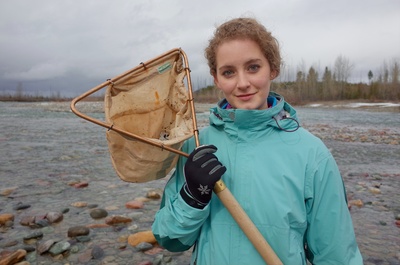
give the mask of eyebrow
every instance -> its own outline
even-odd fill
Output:
[[[244,65],[248,65],[249,64],[261,62],[263,60],[256,58],[252,59],[248,59],[250,60],[246,61]],[[229,65],[224,65],[218,68],[217,70],[220,71],[224,69],[235,68],[233,67],[235,66],[231,65],[227,64]]]

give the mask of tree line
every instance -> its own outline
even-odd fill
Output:
[[[349,79],[352,73],[353,66],[348,58],[341,55],[335,60],[333,68],[325,67],[324,71],[320,74],[313,65],[307,71],[303,70],[298,70],[294,81],[275,81],[272,85],[271,90],[283,95],[288,101],[297,104],[315,101],[356,100],[381,101],[400,101],[400,65],[398,61],[394,59],[389,63],[384,62],[380,70],[376,74],[371,70],[364,74],[368,77],[368,82],[350,83]],[[195,100],[199,102],[214,102],[222,97],[213,86],[208,86],[195,92]]]

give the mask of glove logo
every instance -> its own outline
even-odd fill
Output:
[[[201,193],[201,195],[207,194],[208,195],[210,193],[210,189],[208,189],[208,185],[203,186],[201,183],[200,186],[198,189]]]

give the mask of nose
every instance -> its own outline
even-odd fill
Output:
[[[246,74],[242,72],[240,73],[238,73],[237,78],[237,88],[240,89],[248,89],[246,88],[250,87],[250,83],[248,78]]]

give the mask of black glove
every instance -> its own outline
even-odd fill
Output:
[[[226,167],[222,165],[214,154],[218,150],[214,145],[204,145],[196,148],[189,156],[184,168],[184,173],[186,182],[180,192],[185,202],[194,207],[201,209],[205,207],[210,201],[215,183],[219,180],[226,170]]]

